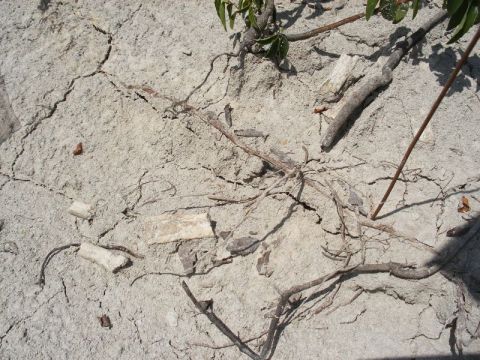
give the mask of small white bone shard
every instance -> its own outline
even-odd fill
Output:
[[[105,269],[114,273],[126,266],[129,262],[129,258],[122,255],[117,255],[110,251],[99,246],[88,243],[82,243],[79,248],[78,255],[84,258],[100,265],[104,267]]]
[[[327,78],[322,84],[320,88],[320,94],[324,94],[331,93],[335,94],[339,93],[351,76],[354,68],[359,59],[359,56],[351,56],[346,54],[342,54],[336,63],[334,68]]]
[[[175,214],[168,213],[148,218],[145,221],[145,227],[146,243],[150,245],[173,242],[183,240],[189,240],[214,237],[214,234],[212,229],[210,220],[207,213],[195,214]]]
[[[68,213],[74,216],[85,219],[90,219],[94,214],[94,209],[92,205],[83,203],[79,201],[74,201],[68,210]]]

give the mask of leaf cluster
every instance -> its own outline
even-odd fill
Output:
[[[239,0],[238,4],[228,0],[215,0],[215,7],[219,18],[226,32],[227,29],[227,17],[228,19],[230,28],[233,29],[235,20],[237,15],[241,15],[243,17],[248,28],[252,27],[257,28],[256,15],[261,12],[264,5],[264,0]]]
[[[215,5],[218,16],[225,30],[227,30],[227,20],[228,18],[230,28],[233,29],[236,16],[240,14],[243,18],[247,27],[257,28],[256,16],[262,12],[264,5],[264,0],[240,0],[237,5],[229,0],[215,0]],[[265,48],[267,56],[278,61],[284,59],[287,55],[289,47],[289,43],[285,35],[280,32],[278,32],[270,36],[256,40],[258,41],[256,42]]]
[[[455,29],[448,43],[452,43],[460,39],[475,24],[480,23],[480,0],[444,0],[443,8],[448,12],[450,19],[447,30]],[[404,19],[409,9],[412,8],[413,12],[413,19],[417,15],[418,11],[421,6],[421,0],[368,0],[366,10],[366,19],[369,20],[372,15],[378,10],[384,18],[396,24]]]
[[[450,17],[450,19],[447,30],[455,29],[449,42],[450,43],[454,42],[461,38],[474,25],[480,23],[480,0],[445,0],[443,6],[447,11]]]
[[[393,22],[394,24],[398,23],[404,19],[409,9],[412,8],[413,11],[412,18],[415,18],[421,6],[421,0],[368,0],[366,8],[366,20],[368,21],[371,17],[377,10],[377,5],[379,4],[378,10],[383,17],[388,20]]]

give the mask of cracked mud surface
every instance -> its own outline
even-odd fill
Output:
[[[127,359],[235,359],[245,358],[190,302],[179,284],[185,271],[180,255],[193,256],[196,274],[186,280],[199,300],[213,299],[215,313],[255,349],[261,342],[280,291],[332,271],[342,264],[324,252],[342,249],[342,225],[332,200],[293,178],[281,182],[281,175],[259,159],[249,156],[191,113],[172,114],[167,97],[182,99],[203,80],[213,56],[231,49],[231,42],[220,25],[212,4],[201,1],[111,1],[53,1],[43,14],[34,2],[0,1],[0,115],[10,123],[0,125],[0,162],[0,268],[0,359],[52,358]],[[321,152],[320,142],[328,124],[312,109],[318,105],[318,89],[342,53],[361,57],[354,71],[357,78],[380,57],[387,56],[395,42],[421,25],[421,16],[395,27],[379,18],[356,22],[304,42],[292,43],[289,55],[291,71],[280,71],[268,60],[248,55],[241,94],[235,97],[238,80],[231,71],[237,59],[219,58],[207,82],[189,101],[204,111],[221,114],[227,102],[232,106],[233,129],[255,129],[269,136],[265,138],[241,138],[249,146],[303,163],[305,146],[310,154],[304,172],[320,183],[328,194],[327,181],[346,203],[352,191],[363,200],[364,210],[369,213],[384,192],[402,154],[468,41],[446,48],[445,23],[437,27],[397,66],[392,84],[371,97],[344,138],[328,153]],[[480,291],[480,245],[476,241],[441,273],[420,281],[401,280],[385,274],[360,275],[344,282],[336,291],[332,304],[316,314],[329,297],[325,292],[302,304],[280,338],[273,359],[362,359],[449,355],[458,352],[454,342],[463,343],[463,354],[479,354]],[[367,262],[427,263],[437,249],[453,241],[444,234],[480,208],[480,98],[479,94],[480,60],[476,49],[410,159],[379,220],[405,234],[401,238],[363,226]],[[187,212],[207,211],[215,226],[216,238],[147,247],[142,223],[146,217],[179,210]],[[119,244],[146,256],[114,275],[77,256],[74,248],[57,254],[47,267],[45,287],[35,285],[45,256],[55,247],[85,241],[104,245]],[[362,11],[362,1],[350,1],[340,10],[315,16],[315,10],[299,2],[279,1],[279,16],[296,15],[295,22],[285,24],[297,33]],[[214,260],[226,252],[232,238],[252,237],[262,242],[255,251],[214,267]],[[345,208],[345,223],[354,261],[359,260],[361,244],[354,213]],[[66,212],[74,199],[94,205],[97,211],[91,221],[75,218]],[[216,199],[247,199],[266,193],[246,218],[246,204]],[[462,196],[468,197],[471,210],[466,215],[456,211]],[[421,10],[427,17],[439,8],[433,2]],[[111,318],[111,329],[99,326],[102,314]],[[267,253],[268,263],[260,274],[258,259]],[[71,152],[80,141],[85,150],[77,157]],[[163,96],[152,96],[151,88]]]

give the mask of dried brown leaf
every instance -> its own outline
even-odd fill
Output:
[[[460,213],[465,213],[470,211],[469,201],[467,197],[466,196],[462,196],[461,203],[459,204],[458,211]]]
[[[73,151],[73,155],[78,156],[76,155],[81,155],[83,152],[83,145],[82,143],[78,143],[75,147],[75,149]]]

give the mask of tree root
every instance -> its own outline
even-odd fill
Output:
[[[211,300],[207,302],[197,300],[184,281],[182,283],[182,287],[190,299],[199,311],[205,315],[224,335],[228,337],[239,350],[254,360],[262,360],[270,358],[275,350],[276,344],[283,329],[288,324],[284,321],[280,321],[285,312],[286,307],[290,304],[291,297],[303,291],[322,285],[331,280],[344,281],[360,274],[383,273],[388,273],[393,276],[398,278],[410,280],[418,280],[430,277],[438,272],[456,257],[465,247],[469,242],[477,237],[480,232],[480,219],[477,219],[476,223],[465,236],[457,248],[449,253],[444,255],[443,258],[436,257],[427,265],[423,267],[417,268],[413,265],[403,264],[394,262],[375,264],[362,264],[347,266],[308,282],[294,286],[282,292],[276,306],[275,312],[270,322],[267,334],[267,338],[262,347],[260,353],[256,353],[249,347],[220,319],[213,313]]]

